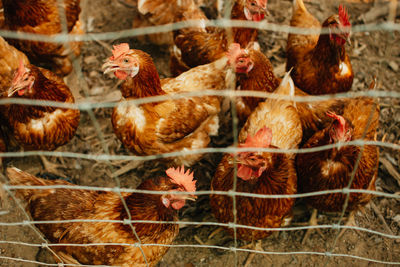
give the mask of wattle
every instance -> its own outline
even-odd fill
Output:
[[[128,74],[126,72],[119,70],[118,70],[114,72],[114,74],[118,79],[125,80],[127,78]]]
[[[242,179],[247,181],[248,180],[257,178],[261,176],[262,172],[262,170],[260,170],[256,171],[246,165],[238,164],[238,167],[237,176]]]
[[[252,20],[254,21],[258,21],[256,22],[263,20],[265,16],[265,14],[261,13],[256,13],[252,14]]]
[[[185,204],[185,200],[181,200],[173,202],[171,206],[175,209],[178,210],[182,208]]]
[[[20,89],[22,90],[18,90],[17,92],[19,96],[20,96],[24,95],[25,91],[25,89]]]

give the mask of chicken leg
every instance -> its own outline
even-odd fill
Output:
[[[317,213],[318,213],[317,209],[313,209],[313,211],[311,217],[309,221],[309,226],[317,226],[318,224],[317,217]],[[314,229],[309,228],[306,232],[301,243],[303,245],[304,245],[309,236]],[[324,238],[324,236],[319,228],[317,228],[315,229],[322,238]]]
[[[349,214],[348,218],[345,224],[343,225],[346,226],[357,226],[355,220],[355,211],[350,211]],[[340,232],[338,236],[338,240],[340,239],[343,234],[344,234],[347,229],[348,228],[343,228]],[[357,234],[357,231],[356,232]]]
[[[252,241],[251,243],[247,245],[242,247],[243,248],[248,248],[253,249],[259,251],[264,251],[262,247],[262,241],[261,239],[256,242]],[[249,254],[244,265],[244,267],[249,267],[252,261],[256,254],[256,253],[253,252]],[[272,260],[268,255],[264,254],[269,262],[272,263]]]
[[[60,166],[61,165],[57,164],[51,162],[47,160],[45,156],[41,155],[40,154],[40,158],[42,162],[44,169],[48,172],[56,175],[63,176],[63,174],[62,173],[58,171],[58,169]]]

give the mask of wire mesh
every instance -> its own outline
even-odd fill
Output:
[[[137,173],[141,173],[158,159],[199,153],[204,154],[238,153],[244,151],[261,151],[291,153],[308,153],[338,147],[338,144],[307,149],[259,149],[237,148],[238,124],[235,105],[231,105],[233,146],[213,147],[189,151],[183,151],[147,156],[135,156],[113,143],[113,151],[106,143],[115,138],[109,126],[104,127],[103,121],[109,118],[109,110],[115,106],[118,102],[107,100],[107,97],[93,98],[91,93],[93,88],[88,83],[88,77],[84,75],[90,73],[81,63],[79,58],[72,58],[75,75],[81,89],[80,96],[75,96],[78,100],[76,104],[68,104],[57,102],[20,99],[0,99],[0,105],[11,104],[27,104],[79,109],[88,115],[81,115],[85,120],[85,126],[91,125],[94,138],[98,138],[97,144],[82,151],[74,151],[74,146],[85,140],[84,134],[78,131],[78,136],[67,145],[55,151],[21,151],[0,153],[0,157],[29,160],[34,156],[42,155],[55,157],[63,163],[67,160],[87,160],[103,166],[108,186],[70,186],[60,185],[39,187],[35,186],[12,186],[5,184],[1,187],[13,198],[15,207],[0,211],[0,222],[0,227],[21,227],[28,226],[42,242],[25,242],[18,240],[0,240],[0,245],[12,246],[45,248],[57,257],[52,248],[61,245],[49,243],[33,225],[42,224],[88,222],[120,223],[131,227],[133,235],[137,238],[138,242],[132,244],[120,243],[64,244],[61,246],[95,246],[114,245],[139,247],[147,263],[142,247],[147,246],[166,246],[179,249],[186,248],[198,248],[234,252],[234,266],[240,265],[237,252],[248,252],[267,255],[314,256],[326,257],[325,264],[336,258],[350,258],[379,264],[400,265],[400,259],[382,260],[347,253],[335,253],[337,246],[340,229],[352,229],[361,233],[366,233],[398,242],[400,235],[357,226],[346,226],[341,224],[346,210],[346,204],[339,218],[331,224],[322,224],[315,226],[295,226],[276,228],[263,228],[237,224],[236,218],[235,197],[240,196],[259,198],[293,198],[300,199],[305,197],[335,193],[344,193],[349,197],[350,193],[366,193],[385,198],[399,201],[400,194],[377,191],[350,189],[355,169],[348,187],[341,189],[290,195],[264,195],[236,192],[236,167],[235,171],[235,181],[233,189],[229,191],[220,191],[198,190],[194,195],[207,196],[214,194],[232,196],[234,221],[229,223],[220,223],[213,221],[188,221],[180,220],[176,222],[165,221],[133,220],[121,193],[165,194],[163,191],[150,191],[124,188],[120,178],[125,172],[116,175],[120,163],[133,162],[134,167],[127,170],[140,168],[141,164],[152,161]],[[115,192],[120,196],[129,219],[121,220],[76,220],[54,221],[32,221],[22,205],[14,196],[13,191],[17,189],[56,189],[58,188]],[[236,233],[237,228],[283,232],[289,231],[298,232],[308,229],[331,229],[337,231],[329,248],[324,251],[303,251],[299,249],[295,251],[264,251],[240,248]],[[202,244],[173,244],[169,245],[153,244],[143,244],[135,231],[134,223],[159,223],[178,224],[182,227],[191,226],[195,227],[208,226],[234,228],[233,245],[225,246]],[[0,29],[0,36],[11,38],[66,43],[74,41],[83,41],[90,45],[106,41],[113,43],[120,39],[170,31],[186,27],[197,26],[200,21],[188,21],[165,25],[99,32],[92,32],[88,4],[89,0],[82,1],[83,12],[87,17],[87,33],[83,35],[75,35],[67,34],[66,19],[63,0],[57,0],[63,26],[60,34],[50,36],[26,33],[22,34]],[[223,1],[227,7],[222,18],[207,21],[205,25],[225,28],[235,26],[254,28],[270,33],[297,33],[301,34],[320,33],[315,30],[296,28],[281,24],[268,22],[233,21],[229,19],[232,1]],[[397,1],[379,3],[383,5],[387,4],[387,20],[382,22],[365,23],[351,26],[352,34],[380,31],[396,34],[400,31],[400,25],[396,20]],[[333,98],[354,98],[360,96],[369,96],[382,100],[396,100],[399,104],[400,94],[398,87],[391,90],[376,90],[352,92],[332,95],[301,97],[293,97],[296,102],[318,101]],[[201,92],[192,92],[172,96],[177,99],[191,96],[218,95],[230,98],[232,104],[236,96],[251,96],[276,99],[275,94],[247,91],[236,91],[228,89],[223,91],[205,90]],[[383,141],[374,141],[356,140],[346,144],[359,146],[372,145],[398,153],[400,146],[399,140]],[[26,258],[21,256],[0,255],[0,259],[10,264],[29,263],[47,266],[59,266],[59,265]],[[164,95],[129,101],[137,105],[145,103],[156,102],[169,98]],[[23,214],[18,221],[6,221],[5,216],[18,212]],[[132,186],[126,180],[124,176],[124,186]],[[355,165],[356,170],[361,157],[359,157]],[[399,105],[393,105],[392,108],[399,110]],[[393,124],[399,123],[393,116]],[[78,266],[73,264],[63,264],[67,266]],[[84,167],[75,164],[78,169]],[[370,5],[371,9],[379,7]],[[328,33],[327,28],[321,32]],[[3,181],[8,180],[2,175]],[[138,177],[134,177],[138,183]],[[391,68],[396,68],[394,64]]]

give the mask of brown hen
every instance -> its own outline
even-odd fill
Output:
[[[365,97],[347,100],[342,116],[328,111],[327,116],[333,118],[333,122],[329,126],[314,134],[305,144],[302,148],[310,148],[339,143],[339,147],[332,148],[317,152],[297,154],[296,162],[299,185],[299,191],[303,193],[337,189],[341,189],[349,186],[350,179],[353,179],[350,188],[355,189],[375,190],[375,182],[377,177],[379,154],[378,146],[372,145],[365,145],[362,147],[354,145],[347,145],[345,142],[357,140],[374,140],[379,121],[379,105],[370,98]],[[338,193],[314,196],[305,198],[306,202],[313,207],[321,211],[342,212],[348,194]],[[372,197],[372,194],[351,193],[346,211],[352,211],[348,224],[354,224],[353,211],[358,210],[369,202]],[[354,170],[357,161],[360,156],[360,160],[357,169]],[[354,178],[350,177],[354,171]],[[316,223],[313,219],[312,224]]]
[[[176,194],[168,191],[177,191],[193,193],[196,189],[193,173],[185,172],[183,168],[179,169],[170,168],[166,172],[167,176],[147,180],[141,183],[137,189],[155,191],[165,191],[164,195],[145,193],[121,193],[129,211],[129,217],[119,194],[112,192],[83,190],[79,189],[17,189],[17,196],[25,201],[33,220],[45,221],[80,220],[111,220],[120,221],[127,220],[178,221],[177,211],[185,205],[185,200],[194,200],[195,196],[191,194]],[[137,240],[130,224],[103,222],[78,222],[43,224],[36,224],[37,227],[51,243],[60,244],[122,243],[129,244],[133,246],[121,245],[66,246],[56,246],[52,248],[57,254],[56,261],[72,264],[112,265],[137,267],[154,266],[170,248],[167,246],[142,246],[143,252],[149,265],[147,265],[140,249],[133,244],[149,244],[170,245],[179,232],[178,224],[160,223],[131,223],[140,240]],[[66,181],[58,180],[52,181],[41,179],[15,168],[7,168],[7,174],[11,185],[40,186],[62,185],[69,186],[74,186]]]
[[[11,104],[5,106],[2,114],[7,123],[7,127],[9,131],[9,136],[16,140],[20,146],[27,150],[53,150],[69,142],[76,132],[79,123],[80,115],[80,111],[76,109],[62,108],[46,106],[37,106],[17,104]],[[58,76],[48,70],[37,67],[33,65],[24,65],[21,60],[20,65],[7,92],[7,97],[19,98],[35,100],[39,100],[54,101],[66,103],[74,103],[74,98],[70,90]]]
[[[264,102],[260,103],[249,118],[241,131],[238,139],[241,147],[277,148],[284,149],[292,149],[297,147],[301,140],[302,134],[300,119],[292,101],[277,99],[269,99]],[[290,195],[296,193],[297,183],[293,155],[286,153],[260,152],[239,152],[236,159],[238,163],[236,191],[246,193],[280,195],[285,194]],[[287,224],[291,216],[291,212],[294,202],[294,198],[280,198],[274,199],[270,198],[236,197],[236,222],[243,225],[267,228],[275,228]],[[233,189],[234,177],[234,156],[226,153],[218,166],[211,185],[212,191],[228,191]],[[225,223],[234,222],[232,197],[219,195],[210,195],[210,202],[213,212],[219,222]],[[237,238],[252,241],[264,238],[270,235],[270,231],[255,230],[243,228],[237,228]],[[288,73],[275,93],[288,96],[294,94],[294,86]],[[233,229],[227,228],[228,232],[233,233]]]
[[[331,16],[322,24],[323,29],[329,29],[329,34],[319,34],[310,35],[294,34],[290,33],[288,37],[287,46],[287,59],[286,70],[293,68],[292,77],[296,85],[305,92],[315,95],[324,94],[331,94],[335,93],[346,92],[350,90],[353,82],[354,75],[349,57],[346,52],[344,47],[349,38],[350,23],[348,14],[343,6],[339,6],[339,13]],[[302,28],[321,29],[320,23],[307,11],[302,0],[294,0],[293,13],[290,25]]]
[[[174,32],[174,39],[175,45],[172,52],[171,61],[171,71],[175,76],[191,68],[212,62],[222,57],[228,49],[229,44],[235,42],[244,47],[250,42],[257,41],[257,29],[251,28],[232,28],[232,40],[228,40],[226,29],[211,27],[207,27],[200,25],[199,27],[183,28]],[[264,18],[266,12],[267,0],[236,0],[233,6],[231,15],[231,19],[240,20],[260,21]],[[192,12],[184,12],[177,16],[177,21],[182,21],[194,19],[202,19],[200,14],[199,16],[197,11],[195,17]]]
[[[126,147],[138,155],[151,155],[179,151],[187,151],[207,147],[210,141],[210,136],[217,134],[219,126],[220,97],[210,96],[183,98],[174,100],[171,96],[184,92],[191,92],[209,89],[220,90],[227,88],[226,84],[234,78],[227,66],[227,56],[212,63],[194,68],[175,78],[168,78],[160,80],[157,70],[150,56],[141,50],[130,49],[128,44],[114,46],[113,55],[104,65],[105,73],[112,72],[118,78],[125,81],[120,87],[123,99],[118,106],[113,109],[112,122],[116,135]],[[129,103],[125,100],[130,100],[159,95],[168,96],[169,100],[153,103],[148,103],[137,105]],[[191,155],[184,155],[174,158],[174,163],[179,165],[184,164],[189,166],[201,158],[201,153]]]
[[[62,32],[62,27],[60,21],[59,10],[57,0],[3,0],[5,23],[8,29],[13,31],[47,35],[54,35]],[[66,75],[72,71],[72,65],[68,55],[72,53],[77,57],[80,53],[81,42],[61,43],[57,43],[43,42],[19,39],[8,39],[8,41],[20,50],[27,54],[27,55],[34,64],[48,68],[59,75]],[[82,34],[81,23],[79,20],[80,8],[80,0],[63,0],[66,16],[67,23],[66,27],[69,34]]]
[[[237,75],[237,90],[255,91],[262,92],[266,92],[270,93],[275,91],[281,79],[275,76],[273,70],[272,65],[267,57],[260,51],[259,46],[250,43],[245,49],[236,48],[240,51],[236,57],[236,61],[230,61],[231,68],[234,68]],[[335,98],[321,101],[299,102],[296,103],[296,108],[299,114],[303,130],[303,142],[307,141],[315,132],[326,127],[331,123],[331,118],[325,116],[327,111],[333,111],[342,114],[345,100]],[[260,102],[265,101],[265,98],[257,97],[239,97],[236,101],[236,105],[237,115],[242,125]],[[309,95],[295,86],[295,95],[305,97]],[[237,47],[238,43],[231,45]]]
[[[5,97],[13,79],[15,70],[19,67],[21,60],[25,64],[29,64],[29,61],[25,54],[17,49],[11,45],[0,36],[0,59],[1,57],[0,64],[0,97]],[[0,108],[1,110],[1,105]]]

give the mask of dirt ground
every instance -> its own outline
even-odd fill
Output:
[[[321,229],[322,236],[314,231],[304,246],[300,243],[304,235],[304,230],[278,232],[263,240],[263,250],[270,252],[323,252],[332,250],[337,254],[358,256],[388,262],[400,262],[400,239],[392,239],[361,231],[348,230],[332,249],[337,230]],[[351,38],[352,44],[347,47],[355,73],[353,91],[365,90],[370,82],[373,75],[377,76],[379,83],[378,90],[400,92],[399,68],[400,64],[400,32],[375,31],[371,32],[353,33]],[[106,48],[123,41],[127,41],[135,48],[144,50],[152,55],[161,77],[169,77],[169,48],[165,46],[157,46],[142,42],[135,38],[127,38],[100,42],[92,41],[86,42],[83,47],[80,63],[85,81],[77,80],[78,74],[74,73],[67,78],[67,82],[74,91],[78,101],[83,101],[85,82],[89,99],[94,102],[118,100],[120,96],[116,81],[104,76],[101,69],[102,62],[111,54]],[[164,166],[156,161],[146,162],[116,161],[108,162],[68,158],[54,158],[49,159],[63,165],[59,170],[62,175],[70,178],[72,182],[81,185],[112,187],[117,185],[111,174],[117,172],[122,188],[135,188],[143,179],[163,172]],[[92,154],[103,154],[106,147],[114,155],[131,155],[130,151],[125,150],[113,132],[110,120],[111,109],[101,108],[93,110],[103,134],[103,140],[99,139],[92,121],[86,112],[82,112],[80,126],[76,135],[70,143],[56,150]],[[86,0],[83,4],[83,16],[88,33],[99,33],[122,30],[131,28],[135,10],[125,6],[114,0]],[[173,267],[234,266],[237,258],[237,266],[243,266],[249,256],[247,252],[234,253],[228,250],[201,248],[171,248],[158,265],[160,267]],[[45,243],[30,226],[4,226],[0,225],[0,256],[19,258],[28,261],[38,261],[50,264],[55,262],[47,249],[20,244],[1,243],[5,241],[15,241],[37,244]],[[356,214],[356,221],[358,226],[389,234],[400,235],[400,199],[375,197],[372,205],[367,205],[364,212]],[[266,255],[256,254],[249,266],[321,266],[329,259],[327,266],[381,266],[382,264],[344,256],[330,257],[322,255],[294,254]],[[381,156],[377,186],[377,191],[400,195],[400,151],[389,148],[381,148]],[[209,235],[218,227],[212,226],[182,226],[174,244],[202,244],[229,247],[234,247],[233,238],[223,231],[209,239]],[[380,102],[381,108],[381,123],[378,136],[379,141],[385,135],[385,142],[400,144],[400,98],[381,98]],[[260,43],[263,50],[270,59],[278,73],[282,76],[286,59],[285,51],[287,34],[274,32],[260,31]],[[366,3],[362,1],[351,1],[346,3],[353,25],[385,21],[387,16],[375,11],[385,6],[387,2]],[[179,218],[183,221],[212,222],[216,221],[211,212],[208,196],[201,196],[198,200],[182,211]],[[218,153],[205,156],[194,168],[198,181],[198,190],[208,190],[216,166],[221,157]],[[288,26],[291,15],[291,0],[270,0],[267,5],[271,14],[268,18],[269,22]],[[325,0],[306,3],[307,7],[320,21],[337,11],[338,1]],[[34,174],[42,173],[43,169],[38,157],[6,159],[7,163]],[[12,199],[9,204],[0,208],[0,222],[20,222],[27,219]],[[294,210],[294,220],[291,226],[299,226],[306,225],[311,212],[299,201]],[[220,136],[213,139],[213,147],[229,146],[232,139],[231,129],[227,128],[221,130]],[[0,266],[45,266],[39,264],[0,258]],[[318,219],[320,224],[332,224],[338,221],[337,215],[319,214]],[[238,241],[239,246],[245,245],[243,241]],[[395,21],[400,24],[400,16]]]

